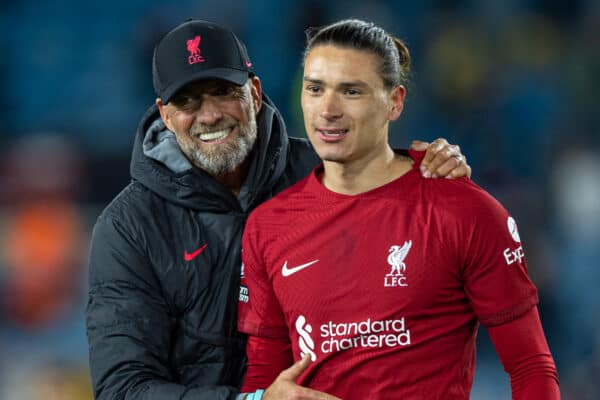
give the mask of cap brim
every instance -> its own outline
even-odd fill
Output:
[[[202,71],[189,75],[186,79],[175,82],[164,89],[160,97],[164,105],[165,103],[166,105],[177,92],[189,83],[201,80],[212,79],[221,79],[235,84],[241,86],[246,83],[249,77],[249,72],[247,71],[228,68],[216,68]]]

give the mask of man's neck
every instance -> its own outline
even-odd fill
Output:
[[[250,163],[250,157],[247,157],[245,161],[238,165],[234,171],[227,173],[219,175],[210,175],[215,179],[221,183],[225,186],[238,198],[241,188],[241,187],[247,176],[248,171],[248,167]]]
[[[413,162],[410,158],[397,154],[387,145],[385,152],[381,152],[373,157],[367,157],[344,163],[328,161],[324,161],[324,168],[323,185],[330,190],[339,194],[352,195],[363,193],[384,185],[398,178],[411,170]]]

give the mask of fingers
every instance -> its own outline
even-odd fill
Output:
[[[455,178],[459,177],[466,176],[471,179],[472,169],[466,162],[466,158],[464,162],[459,168],[455,168],[451,173],[451,178]]]
[[[341,399],[332,395],[303,387],[289,382],[286,386],[280,385],[278,387],[272,386],[265,391],[263,395],[263,400],[341,400]]]
[[[435,158],[441,150],[450,145],[444,138],[438,138],[428,145],[425,156],[422,162],[427,167]]]
[[[431,177],[445,176],[450,170],[443,174],[439,169],[441,166],[447,162],[454,164],[454,167],[457,167],[462,161],[460,150],[459,146],[453,145],[445,144],[438,149],[432,157],[428,164],[426,164],[427,168],[433,176]]]
[[[436,178],[440,177],[455,178],[466,176],[471,177],[471,168],[466,161],[466,157],[462,154],[459,145],[450,145],[445,139],[441,138],[433,142],[428,146],[426,154],[421,164],[421,171],[424,177],[428,178],[431,177]]]
[[[302,388],[303,389],[302,394],[304,397],[301,398],[308,400],[341,400],[341,399],[335,396],[325,393],[313,390],[312,389]]]
[[[429,145],[429,142],[426,142],[418,140],[413,140],[411,144],[411,148],[412,150],[421,151],[425,151]]]
[[[296,380],[301,374],[310,364],[310,355],[305,355],[302,360],[297,362],[289,368],[281,372],[275,380],[265,391],[263,395],[263,400],[323,400],[342,400],[337,397],[321,392],[312,389],[306,388],[296,384]]]
[[[296,362],[292,366],[285,370],[280,373],[279,378],[286,380],[296,381],[296,380],[301,374],[310,364],[311,360],[310,359],[310,355],[306,354],[301,360]]]
[[[298,386],[297,385],[297,394],[300,396],[296,399],[309,400],[341,400],[341,399],[332,395],[314,390]]]
[[[468,164],[467,165],[463,155],[463,158],[453,157],[440,166],[436,172],[436,176],[443,177],[450,179],[466,176],[470,178],[471,176],[471,168]]]
[[[445,161],[436,168],[432,176],[437,177],[443,177],[452,178],[456,177],[465,176],[467,171],[465,162],[463,156],[452,156]]]

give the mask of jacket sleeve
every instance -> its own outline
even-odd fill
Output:
[[[105,215],[100,217],[94,229],[89,259],[89,291],[86,312],[86,326],[89,345],[89,357],[94,395],[97,400],[128,399],[166,400],[171,399],[234,399],[239,392],[236,388],[225,386],[186,386],[178,383],[173,371],[169,366],[169,351],[172,345],[171,334],[175,326],[175,320],[162,294],[160,283],[149,261],[142,237],[125,228],[120,219]]]

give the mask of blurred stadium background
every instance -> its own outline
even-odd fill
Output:
[[[231,27],[245,42],[264,87],[286,117],[291,135],[303,135],[299,106],[299,63],[304,42],[303,29],[355,16],[375,22],[408,41],[414,60],[414,76],[403,118],[392,127],[394,145],[406,147],[412,138],[431,140],[439,136],[460,144],[474,170],[473,179],[497,197],[512,213],[519,223],[531,274],[540,291],[540,307],[546,334],[558,365],[564,399],[600,399],[600,139],[600,1],[487,0],[359,1],[187,0],[172,2],[145,0],[87,2],[71,0],[2,2],[0,6],[1,37],[0,83],[6,95],[0,97],[0,385],[1,400],[91,399],[83,315],[86,295],[86,255],[91,229],[98,213],[129,179],[128,168],[131,143],[139,118],[154,99],[151,76],[151,56],[154,43],[168,29],[189,17],[208,19]],[[480,333],[473,399],[509,399],[509,383],[482,327]]]

